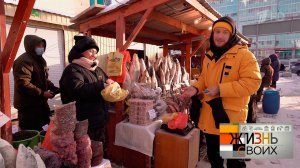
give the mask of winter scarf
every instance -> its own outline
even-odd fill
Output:
[[[79,57],[81,58],[75,59],[71,62],[79,65],[91,71],[95,71],[96,67],[97,69],[98,63],[99,63],[97,59],[93,61],[84,57]]]

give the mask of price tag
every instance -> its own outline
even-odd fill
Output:
[[[0,127],[1,127],[9,121],[10,121],[10,118],[4,114],[0,111]]]
[[[155,118],[156,118],[156,113],[154,109],[152,109],[148,111],[149,115],[149,117],[151,120]]]

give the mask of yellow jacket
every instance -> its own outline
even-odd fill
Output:
[[[248,49],[247,46],[244,46],[237,44],[222,55],[220,59],[216,62],[212,57],[213,53],[209,51],[204,59],[202,72],[198,80],[194,85],[201,92],[207,88],[219,86],[220,90],[220,96],[222,100],[224,108],[229,118],[231,123],[245,123],[247,118],[248,106],[250,95],[254,94],[258,89],[260,85],[261,81],[261,77],[259,67],[255,57]],[[202,101],[203,105],[200,112],[200,117],[198,126],[203,132],[211,134],[219,134],[219,130],[215,126],[214,119],[212,113],[211,108],[206,102],[218,96],[213,97],[205,95]]]

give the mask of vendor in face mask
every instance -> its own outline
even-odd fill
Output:
[[[21,129],[42,130],[42,126],[48,124],[50,120],[50,110],[49,106],[47,102],[48,98],[53,98],[55,94],[59,93],[59,88],[54,86],[54,85],[48,78],[48,69],[47,64],[45,60],[42,56],[45,51],[46,45],[46,40],[35,35],[25,35],[24,42],[25,52],[15,60],[13,67],[14,83],[14,106],[17,110],[18,108],[19,126]]]
[[[43,42],[41,42],[37,44],[35,48],[35,51],[36,55],[41,56],[44,54],[45,50],[45,43]]]

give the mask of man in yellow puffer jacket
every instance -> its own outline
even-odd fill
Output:
[[[199,128],[204,132],[207,145],[207,152],[208,158],[211,164],[212,168],[218,168],[223,167],[223,160],[220,156],[219,145],[219,123],[245,123],[247,119],[248,106],[250,95],[254,94],[259,88],[261,81],[260,70],[255,56],[249,51],[247,46],[241,44],[239,39],[234,21],[229,17],[225,16],[220,18],[214,22],[212,29],[212,33],[210,37],[210,50],[206,55],[204,59],[202,72],[197,82],[192,86],[185,88],[181,98],[184,99],[189,98],[197,94],[204,93],[204,97],[202,101],[203,105],[200,111]],[[227,167],[246,167],[244,160],[232,159],[227,159]]]

